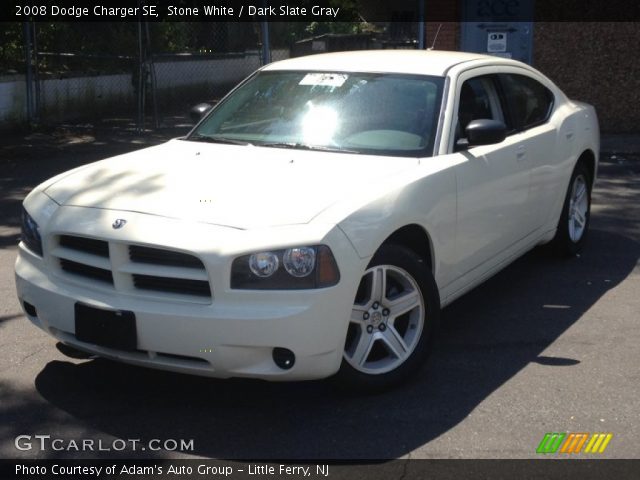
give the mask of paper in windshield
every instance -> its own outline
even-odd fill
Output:
[[[334,87],[341,87],[349,77],[345,74],[323,73],[308,73],[299,83],[299,85],[327,86]]]

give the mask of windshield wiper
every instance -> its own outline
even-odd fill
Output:
[[[285,148],[300,149],[318,151],[334,152],[347,153],[360,153],[360,152],[353,150],[346,149],[338,147],[325,146],[319,145],[313,145],[305,144],[297,142],[272,142],[270,143],[259,143],[258,146],[266,147]]]
[[[208,136],[200,134],[195,134],[186,138],[185,140],[190,141],[197,141],[211,143],[216,143],[227,144],[248,146],[253,144],[249,142],[218,136]]]

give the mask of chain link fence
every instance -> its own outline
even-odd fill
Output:
[[[52,24],[32,23],[30,32],[33,54],[33,65],[34,119],[40,123],[54,124],[70,120],[85,120],[104,116],[117,115],[132,119],[135,114],[135,83],[133,79],[138,63],[135,46],[137,35],[136,23],[111,23],[56,23]]]
[[[227,23],[200,23],[146,24],[145,34],[147,46],[144,69],[147,87],[147,105],[151,100],[156,121],[160,120],[173,112],[182,112],[187,110],[190,105],[201,102],[215,102],[242,79],[262,65],[260,24],[248,22]]]
[[[21,112],[6,113],[6,108],[24,108],[24,104],[17,106],[15,100],[9,107],[11,92],[10,82],[26,84],[27,121],[32,124],[58,124],[66,122],[124,121],[138,129],[174,124],[185,116],[191,106],[201,102],[214,103],[240,81],[263,64],[296,56],[335,51],[394,48],[418,48],[422,46],[420,39],[423,34],[419,22],[407,21],[370,23],[366,22],[257,22],[102,22],[14,23],[0,24],[0,61],[0,121],[17,117]]]

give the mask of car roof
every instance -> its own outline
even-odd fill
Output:
[[[280,70],[367,72],[384,72],[444,76],[451,67],[466,62],[474,62],[474,65],[523,65],[519,62],[494,56],[471,53],[451,51],[409,50],[365,50],[311,55],[289,59],[272,63],[263,68],[268,71]]]

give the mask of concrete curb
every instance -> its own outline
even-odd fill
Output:
[[[609,154],[640,154],[640,134],[601,134],[601,152]]]

